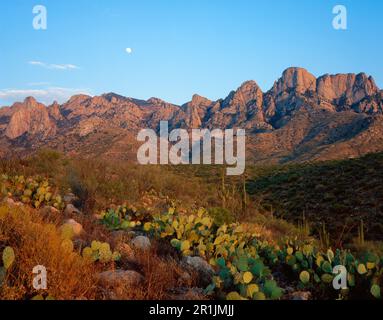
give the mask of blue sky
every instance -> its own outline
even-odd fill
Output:
[[[253,79],[266,91],[288,66],[304,67],[317,76],[327,73],[365,72],[375,78],[378,86],[383,87],[382,39],[383,29],[383,1],[373,0],[215,0],[2,0],[0,7],[0,105],[8,105],[31,94],[46,103],[56,99],[63,101],[73,93],[84,92],[94,95],[110,92],[143,99],[154,96],[178,104],[188,101],[195,92],[212,99],[222,98],[246,80]],[[348,11],[348,29],[344,31],[332,29],[332,8],[337,4],[345,5]],[[32,28],[32,8],[38,4],[46,6],[48,14],[48,30],[37,31]],[[132,53],[128,54],[125,48],[132,48]]]

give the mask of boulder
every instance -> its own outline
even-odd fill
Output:
[[[111,287],[122,287],[127,288],[136,286],[142,283],[144,279],[142,275],[135,271],[131,270],[111,270],[100,273],[97,277],[99,282],[102,286]]]
[[[69,194],[64,195],[63,200],[65,204],[72,204],[79,199],[78,198],[78,197],[72,193],[67,193]]]
[[[151,247],[151,243],[149,238],[145,236],[138,236],[133,239],[132,239],[131,243],[133,247],[139,250],[144,250],[142,251],[149,250]]]
[[[201,280],[205,283],[210,283],[211,279],[214,274],[214,270],[211,265],[208,264],[205,260],[200,257],[196,256],[192,257],[191,256],[187,256],[183,258],[182,262],[188,267],[199,274]]]
[[[65,207],[64,214],[67,215],[71,215],[75,214],[76,215],[81,214],[81,213],[75,206],[71,204],[67,204],[66,209]]]
[[[72,235],[75,237],[77,237],[81,235],[84,231],[82,225],[73,219],[70,219],[65,221],[61,228],[62,230],[67,229],[71,229],[72,231]]]

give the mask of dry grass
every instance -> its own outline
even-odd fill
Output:
[[[194,273],[186,272],[177,259],[177,258],[159,252],[161,244],[154,243],[149,251],[134,250],[135,261],[133,269],[144,276],[142,284],[129,287],[115,287],[110,291],[105,291],[105,295],[98,298],[105,299],[128,300],[169,300],[173,299],[188,300],[201,300],[206,298],[203,295],[193,290],[198,284],[198,276]]]
[[[6,284],[0,288],[0,300],[18,300],[31,299],[36,295],[51,296],[58,300],[88,299],[149,300],[162,300],[175,298],[182,299],[203,299],[202,295],[192,290],[198,283],[196,275],[192,273],[186,274],[175,253],[170,254],[164,244],[153,241],[152,249],[148,251],[135,251],[135,263],[124,266],[122,262],[117,265],[91,264],[83,259],[77,251],[69,253],[62,249],[62,239],[58,226],[62,220],[58,218],[48,219],[38,211],[24,206],[18,207],[4,205],[0,207],[0,253],[7,246],[13,247],[16,257],[15,262],[7,273]],[[103,286],[97,282],[95,275],[103,271],[119,267],[126,269],[135,270],[144,276],[143,284],[132,287],[111,288]],[[110,234],[103,226],[97,224],[86,216],[80,219],[87,231],[80,240],[89,243],[94,239],[105,241],[112,241]],[[47,267],[48,289],[43,292],[34,290],[32,283],[34,275],[31,270],[38,265]]]
[[[18,208],[3,206],[0,209],[1,214],[0,225],[0,252],[6,246],[10,246],[15,250],[16,260],[7,275],[6,284],[1,288],[0,295],[0,299],[10,300],[17,299],[29,299],[37,294],[42,294],[41,292],[36,292],[32,285],[33,277],[32,270],[37,265],[44,265],[47,269],[48,290],[43,294],[53,296],[56,299],[74,299],[86,297],[90,300],[96,296],[96,288],[93,280],[93,276],[96,271],[94,266],[87,263],[79,254],[74,252],[70,253],[65,252],[62,248],[62,240],[56,225],[45,223],[38,214],[34,211],[24,207]]]
[[[168,258],[162,258],[166,255],[159,255],[158,252],[158,246],[154,245],[154,248],[148,252],[142,252],[137,255],[137,259],[142,267],[142,271],[145,276],[145,281],[141,293],[141,298],[148,300],[161,300],[168,299],[172,296],[172,292],[168,290],[170,289],[176,290],[181,288],[187,290],[196,286],[198,281],[196,274],[185,271],[178,261],[169,255],[165,256]],[[203,297],[195,295],[194,298],[201,298]]]

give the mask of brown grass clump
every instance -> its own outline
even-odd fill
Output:
[[[135,262],[135,270],[144,276],[142,284],[123,288],[114,288],[111,292],[114,297],[106,296],[100,298],[104,299],[131,300],[170,300],[174,299],[183,300],[202,300],[207,298],[202,293],[195,289],[198,283],[198,278],[196,274],[185,270],[176,258],[169,255],[163,255],[158,252],[164,249],[159,247],[163,245],[154,242],[151,249],[146,251],[134,250]]]
[[[96,296],[96,288],[94,284],[93,277],[95,270],[94,265],[89,264],[76,252],[68,252],[63,250],[60,232],[55,224],[44,223],[36,211],[23,207],[18,208],[16,207],[0,206],[0,252],[7,246],[11,246],[15,252],[16,259],[10,270],[8,271],[5,283],[0,290],[0,300],[29,299],[37,295],[51,296],[57,299],[76,299],[85,297],[91,299]],[[38,265],[46,266],[47,272],[48,289],[44,292],[37,292],[33,287],[33,279],[36,275],[32,273],[33,268]]]

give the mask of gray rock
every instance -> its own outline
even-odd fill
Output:
[[[183,258],[184,263],[191,267],[195,270],[201,272],[214,273],[212,266],[211,266],[202,258],[198,256],[187,256]]]
[[[73,214],[77,215],[82,213],[75,207],[71,204],[67,204],[67,205],[64,212],[65,215],[75,215]]]
[[[129,270],[111,270],[100,273],[97,277],[100,284],[107,287],[122,287],[127,288],[136,286],[142,283],[144,279],[142,275],[135,271]]]
[[[204,283],[210,283],[211,279],[214,274],[214,270],[211,265],[208,264],[205,260],[200,257],[196,256],[193,257],[189,256],[185,256],[182,261],[185,265],[193,270],[199,274],[201,279]]]
[[[78,197],[72,193],[67,193],[69,194],[64,195],[63,200],[65,204],[72,204],[79,199],[78,198]]]
[[[144,250],[142,251],[149,250],[151,247],[151,243],[149,238],[145,236],[136,236],[131,242],[132,246],[137,249],[140,250]]]

